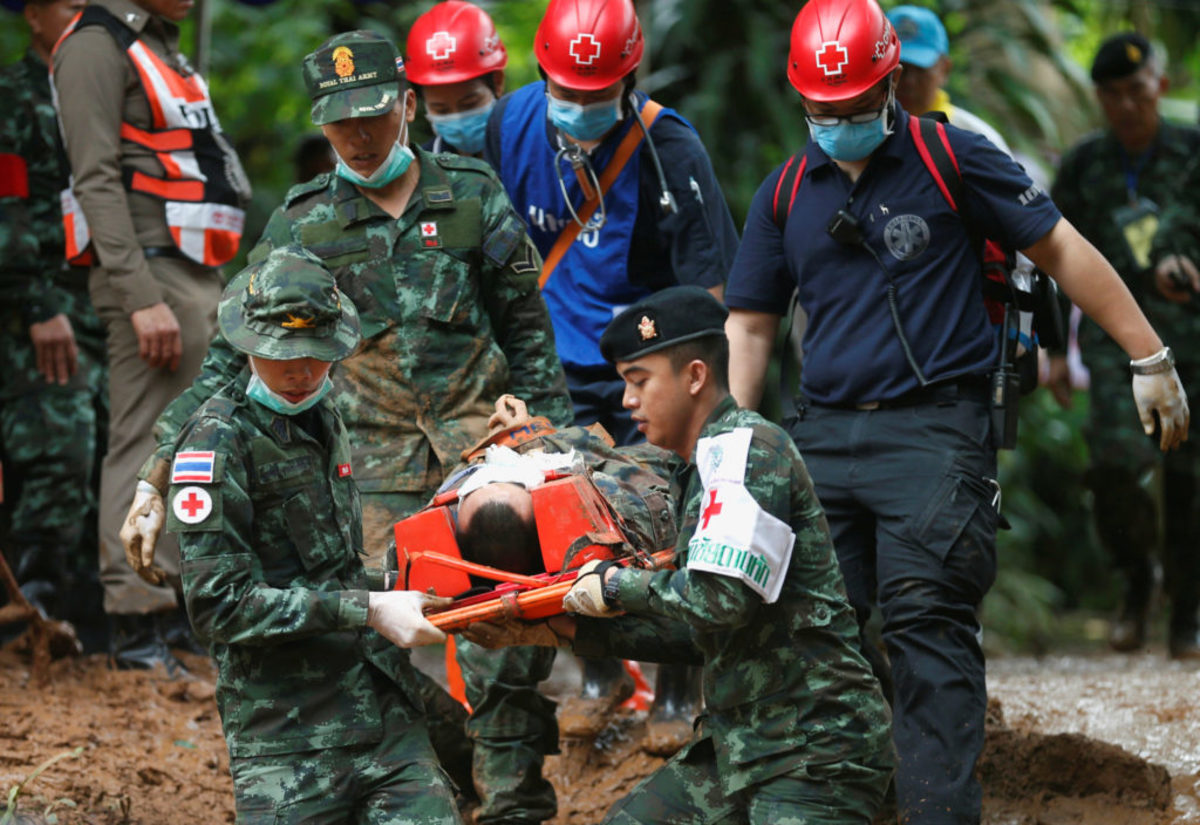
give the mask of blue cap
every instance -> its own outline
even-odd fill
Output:
[[[910,5],[902,5],[894,8],[886,15],[892,24],[901,42],[900,61],[925,69],[932,67],[942,57],[948,54],[949,48],[948,36],[942,23],[934,12],[926,8]]]

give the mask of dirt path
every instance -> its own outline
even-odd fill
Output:
[[[1200,822],[1200,669],[1166,662],[1160,653],[1129,657],[1097,656],[995,659],[989,665],[992,707],[987,750],[980,766],[986,793],[984,822],[991,825],[1159,825]],[[37,694],[29,685],[29,664],[13,653],[0,651],[0,821],[12,789],[50,759],[67,754],[22,788],[17,797],[18,822],[164,825],[234,822],[227,758],[210,687],[152,681],[143,674],[109,672],[99,656],[53,664],[51,686]],[[640,720],[626,713],[595,743],[563,742],[563,755],[551,758],[546,771],[560,791],[560,814],[553,825],[596,822],[606,807],[662,762],[639,752]],[[557,671],[549,692],[562,695],[574,690],[577,678],[568,659]],[[213,676],[204,659],[187,658],[201,676]],[[424,663],[436,663],[436,654],[425,654]]]

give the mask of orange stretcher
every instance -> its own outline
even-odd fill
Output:
[[[456,596],[472,589],[471,576],[500,582],[492,591],[459,599],[447,608],[430,614],[428,620],[446,632],[459,631],[477,621],[536,620],[564,613],[561,601],[572,585],[579,567],[591,560],[615,559],[629,565],[650,569],[669,568],[674,550],[665,547],[652,554],[633,552],[619,520],[588,476],[547,472],[545,484],[530,491],[544,568],[547,572],[535,575],[523,575],[463,560],[456,541],[452,505],[458,501],[457,490],[440,494],[424,509],[394,525],[399,575],[396,589],[419,590],[445,596]]]

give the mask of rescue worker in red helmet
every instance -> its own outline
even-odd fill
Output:
[[[808,316],[800,407],[790,427],[826,513],[851,603],[862,624],[878,605],[893,686],[894,739],[899,759],[896,786],[899,820],[908,823],[979,823],[982,791],[973,769],[983,746],[987,688],[976,610],[995,578],[1000,492],[996,479],[996,439],[1008,409],[989,403],[1002,347],[982,301],[979,236],[1025,253],[1121,346],[1132,360],[1133,390],[1147,435],[1159,424],[1164,451],[1186,438],[1189,408],[1170,355],[1109,263],[1066,221],[1051,200],[1014,161],[979,134],[912,118],[894,102],[901,45],[876,0],[809,0],[794,21],[787,71],[811,127],[808,145],[766,179],[754,198],[728,288],[731,390],[743,407],[757,407],[778,321],[794,289]],[[953,206],[934,176],[931,151],[946,151],[956,164],[960,199]],[[889,676],[888,663],[876,663],[882,676]]]
[[[602,356],[597,342],[615,313],[652,293],[677,284],[698,285],[719,297],[736,249],[737,232],[706,151],[695,131],[682,117],[635,90],[635,75],[645,49],[642,27],[631,0],[551,0],[535,35],[534,52],[543,79],[502,98],[489,119],[485,157],[496,170],[543,257],[542,287],[555,329],[557,349],[565,368],[577,426],[600,422],[620,445],[643,440],[622,404],[623,382]],[[671,753],[689,738],[695,683],[678,668],[662,668],[646,744],[651,749]],[[558,715],[564,734],[594,734],[621,695],[622,672],[612,663],[586,662],[583,695]]]
[[[496,102],[504,93],[507,52],[489,15],[482,9],[464,0],[444,0],[420,16],[410,29],[407,40],[406,74],[424,103],[426,116],[436,136],[427,148],[435,152],[447,151],[474,156],[482,155],[487,120]]]

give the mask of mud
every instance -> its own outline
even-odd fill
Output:
[[[1000,659],[990,663],[988,745],[979,767],[985,790],[985,825],[1155,825],[1200,823],[1200,669],[1166,662],[1159,653],[1130,657],[1090,656]],[[0,821],[13,788],[24,782],[15,798],[16,822],[171,825],[234,822],[227,756],[212,695],[212,671],[204,658],[184,657],[199,679],[189,683],[172,683],[144,673],[111,672],[99,656],[53,662],[47,687],[34,688],[29,660],[10,651],[0,651]],[[643,753],[644,714],[622,710],[595,740],[563,740],[561,754],[548,759],[546,771],[559,792],[560,812],[553,825],[598,822],[608,806],[664,761]],[[551,694],[562,696],[577,688],[569,671],[549,683]]]

